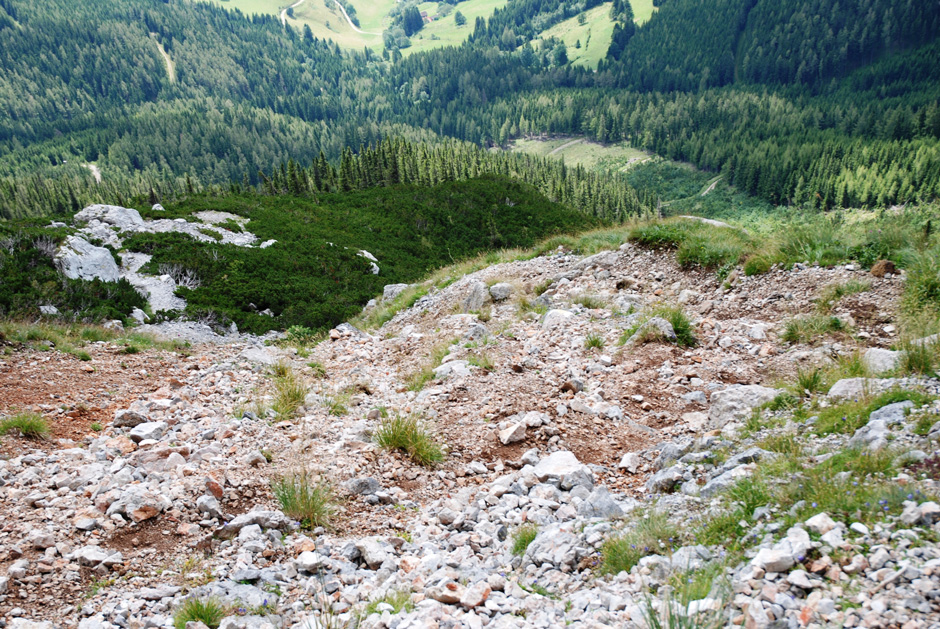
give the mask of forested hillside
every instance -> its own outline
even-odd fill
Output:
[[[616,2],[610,16],[619,21],[609,53],[597,72],[568,64],[552,40],[523,45],[550,27],[596,6],[599,2],[560,3],[553,0],[514,0],[487,19],[478,19],[466,44],[407,56],[347,51],[268,16],[249,16],[201,2],[136,0],[51,0],[41,6],[21,0],[0,0],[0,108],[9,113],[0,123],[0,217],[65,212],[92,201],[117,201],[142,194],[163,197],[209,187],[262,186],[259,171],[269,172],[290,160],[307,168],[321,154],[338,169],[343,153],[393,137],[435,143],[449,136],[490,149],[516,137],[545,133],[582,134],[602,142],[623,142],[727,176],[737,187],[775,203],[831,207],[890,204],[936,198],[940,192],[940,83],[937,66],[940,7],[935,3],[864,0],[832,4],[811,0],[667,0],[643,26],[633,26],[630,7]],[[100,184],[87,164],[101,169]],[[595,201],[579,203],[596,214]],[[601,188],[622,184],[609,180]]]

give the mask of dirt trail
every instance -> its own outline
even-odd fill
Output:
[[[156,39],[156,33],[152,33],[150,35],[154,39],[159,51],[165,62],[167,70],[168,78],[170,83],[175,83],[176,81],[175,65],[161,42]]]
[[[348,23],[351,28],[356,32],[360,34],[371,35],[381,35],[381,33],[363,31],[356,26],[349,17],[344,7],[338,0],[334,0],[340,9]]]
[[[563,150],[571,146],[575,145],[584,141],[583,137],[568,142],[556,148],[547,154],[550,156],[558,153]]]
[[[97,165],[93,164],[83,164],[84,167],[89,169],[92,175],[95,179],[97,184],[102,182],[102,177],[101,172]]]
[[[283,9],[280,15],[280,18],[283,26],[287,26],[287,11],[300,5],[305,1],[303,0],[299,0],[287,8]]]

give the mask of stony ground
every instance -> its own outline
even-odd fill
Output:
[[[468,627],[639,626],[671,573],[717,562],[725,549],[688,543],[645,558],[629,572],[605,576],[596,566],[603,541],[646,517],[653,505],[691,531],[695,520],[721,508],[723,491],[774,454],[755,446],[761,433],[742,439],[742,423],[800,369],[862,347],[887,348],[897,342],[895,314],[903,277],[876,278],[852,267],[778,270],[753,278],[681,271],[671,254],[626,246],[585,259],[561,251],[534,259],[496,265],[432,291],[371,334],[344,324],[312,350],[260,345],[242,337],[196,345],[184,353],[151,350],[128,357],[106,343],[90,345],[91,362],[11,344],[0,362],[0,415],[32,409],[52,420],[53,438],[43,443],[5,436],[0,472],[0,614],[15,627],[171,627],[174,613],[189,598],[211,598],[230,606],[222,627],[344,627],[360,616],[363,627]],[[873,526],[823,515],[785,527],[775,514],[754,518],[753,547],[724,571],[725,597],[716,589],[682,611],[749,626],[940,626],[940,555],[931,483],[906,476],[912,498],[902,511]],[[329,529],[304,530],[282,513],[269,488],[272,480],[300,471],[333,485],[341,502]],[[812,345],[788,345],[779,339],[785,320],[815,311],[815,299],[826,286],[863,278],[871,287],[836,304],[832,313],[852,325],[853,334],[831,335]],[[444,463],[429,469],[375,445],[372,436],[384,416],[419,414],[448,450]],[[699,342],[682,348],[667,338],[617,344],[661,303],[683,304]],[[861,445],[876,449],[897,432],[908,448],[927,457],[932,438],[910,429],[917,416],[937,412],[929,405],[865,425]],[[297,373],[309,393],[294,417],[276,422],[269,413],[276,363]],[[936,380],[844,382],[842,388],[908,387],[937,392]],[[521,557],[509,552],[519,527],[537,524],[538,534]],[[805,428],[784,413],[778,423],[818,450]],[[416,374],[433,368],[433,377],[416,391],[407,387]],[[405,611],[388,602],[400,591],[410,601]]]

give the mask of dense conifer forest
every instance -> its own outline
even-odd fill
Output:
[[[723,175],[736,186],[771,203],[824,208],[886,205],[937,198],[940,187],[940,72],[934,60],[940,56],[940,7],[934,3],[880,0],[829,3],[816,0],[665,0],[649,23],[635,27],[628,4],[615,2],[609,16],[618,22],[609,52],[596,70],[564,63],[553,45],[526,45],[543,30],[597,5],[598,1],[512,0],[488,19],[478,18],[466,44],[407,56],[346,50],[269,16],[247,15],[192,0],[51,0],[40,4],[16,0],[0,0],[0,157],[0,217],[70,212],[91,201],[121,202],[142,195],[164,198],[199,190],[264,189],[273,173],[292,162],[306,171],[325,160],[337,171],[363,148],[393,137],[427,147],[416,154],[430,182],[450,180],[469,172],[520,173],[549,196],[595,215],[618,219],[653,203],[624,188],[613,203],[591,197],[624,185],[620,177],[560,171],[551,165],[513,167],[510,159],[447,144],[450,137],[490,150],[516,138],[542,134],[584,135],[604,143],[622,142]],[[354,186],[376,185],[366,174]],[[101,170],[100,184],[88,164]]]

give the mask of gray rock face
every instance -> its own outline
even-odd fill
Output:
[[[777,390],[758,385],[731,386],[723,390],[714,392],[711,396],[711,406],[709,410],[709,428],[718,429],[731,422],[745,419],[752,411],[756,407],[773,400],[777,394]]]
[[[845,399],[858,398],[867,394],[877,394],[893,387],[896,383],[895,379],[851,378],[838,380],[831,388],[828,393],[828,397],[838,399]]]
[[[878,348],[869,348],[862,357],[862,362],[871,373],[877,375],[892,371],[898,367],[903,356],[903,352],[898,351],[894,351]]]
[[[491,298],[495,301],[503,301],[509,298],[512,294],[514,289],[512,285],[508,283],[502,282],[491,286],[489,290]]]
[[[674,466],[661,470],[650,477],[646,484],[647,491],[651,493],[664,493],[673,491],[677,485],[683,481],[683,474],[681,466]]]
[[[479,311],[490,298],[490,294],[486,285],[482,282],[478,280],[473,280],[470,283],[460,303],[461,312],[468,312]]]
[[[364,477],[360,478],[355,478],[347,481],[346,488],[349,493],[355,495],[371,495],[376,493],[382,489],[380,482],[376,479],[371,477]]]
[[[602,487],[597,487],[591,493],[578,507],[578,513],[584,517],[595,518],[605,518],[605,519],[622,517],[624,513],[622,509],[611,496],[606,488]]]
[[[873,420],[858,430],[848,442],[849,447],[867,447],[873,450],[880,449],[887,445],[887,438],[890,432],[885,421],[881,420]]]
[[[240,354],[239,358],[246,361],[255,362],[266,365],[272,365],[277,362],[277,358],[269,351],[261,347],[252,347],[245,350]]]
[[[253,525],[258,525],[265,529],[271,529],[286,530],[290,528],[290,519],[280,511],[254,510],[238,516],[231,520],[221,531],[221,535],[226,538],[234,536],[240,532],[242,528]]]
[[[69,236],[59,249],[55,256],[56,265],[63,274],[70,279],[92,280],[97,279],[108,282],[117,282],[120,278],[120,272],[110,251],[103,247],[98,247],[77,236]]]
[[[168,426],[165,422],[144,422],[134,427],[129,434],[130,439],[136,443],[146,440],[151,439],[157,440],[164,434]]]
[[[593,474],[589,468],[578,461],[574,454],[569,451],[558,451],[544,458],[533,468],[533,472],[540,482],[546,482],[559,485],[563,489],[579,485],[593,487]]]
[[[74,219],[76,223],[86,224],[94,220],[116,227],[121,231],[133,230],[144,225],[144,221],[136,209],[110,205],[97,204],[86,207],[75,215]]]
[[[574,267],[578,269],[585,269],[594,266],[601,268],[608,268],[616,264],[619,259],[619,251],[613,250],[608,250],[587,257],[578,262]]]
[[[574,315],[570,311],[557,309],[547,311],[542,321],[541,326],[543,330],[547,330],[562,324],[571,319]]]
[[[405,290],[410,285],[401,283],[399,284],[394,284],[386,285],[383,289],[383,301],[389,301],[393,300]]]
[[[901,402],[890,404],[872,412],[869,418],[870,421],[884,421],[888,426],[903,423],[906,417],[905,410],[915,407],[910,400]]]

